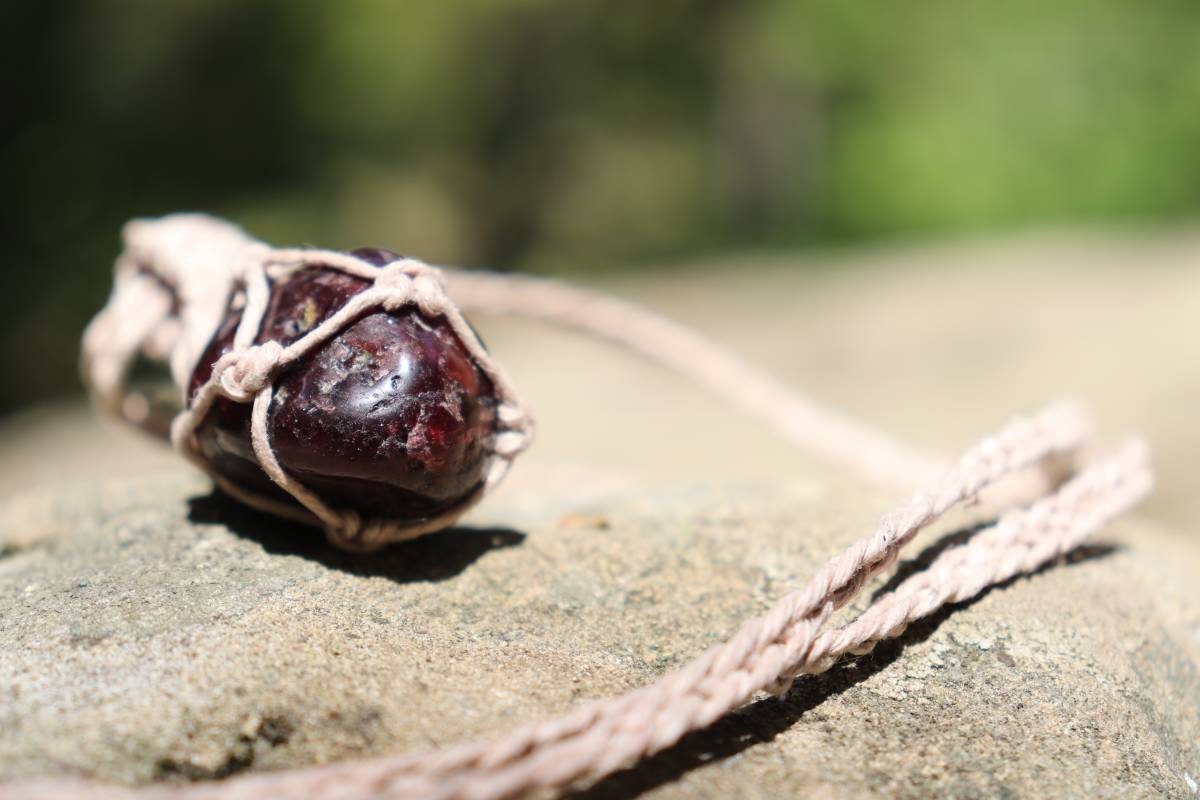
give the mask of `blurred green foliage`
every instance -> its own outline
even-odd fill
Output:
[[[1068,222],[1181,217],[1200,209],[1200,5],[1190,0],[1065,0],[1061,2],[700,0],[41,0],[3,4],[0,21],[6,58],[0,167],[4,266],[0,270],[0,340],[11,379],[0,387],[0,411],[73,387],[76,339],[89,314],[103,302],[122,220],[182,209],[212,210],[272,241],[342,247],[375,244],[440,262],[552,271],[643,266],[700,252],[986,230]]]

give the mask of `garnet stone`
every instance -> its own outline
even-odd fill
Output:
[[[281,467],[333,507],[355,509],[365,516],[417,522],[454,508],[482,482],[495,429],[497,399],[493,384],[474,361],[445,318],[428,318],[412,306],[393,312],[378,311],[364,316],[278,376],[268,416],[269,440]],[[370,282],[327,267],[314,266],[300,271],[273,285],[268,307],[256,343],[274,340],[287,347],[334,313]],[[250,443],[250,406],[220,397],[195,433],[200,452],[221,474],[245,489],[277,497],[288,498],[259,468]],[[196,366],[189,386],[189,398],[210,378],[214,362],[230,349],[241,312],[231,310]],[[388,250],[364,249],[352,253],[378,266],[399,258]]]

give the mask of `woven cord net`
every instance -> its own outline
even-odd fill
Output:
[[[683,327],[624,302],[549,282],[500,276],[452,274],[456,298],[481,311],[524,314],[594,332],[693,377],[779,428],[788,437],[878,480],[899,484],[917,478],[927,486],[881,520],[876,530],[828,562],[804,587],[781,598],[767,613],[744,624],[731,638],[655,682],[618,698],[595,700],[558,717],[528,723],[492,742],[462,745],[432,752],[353,761],[184,787],[119,787],[65,778],[9,786],[28,798],[106,797],[258,798],[502,798],[597,778],[673,745],[685,734],[704,727],[763,692],[784,693],[797,676],[825,671],[847,653],[861,654],[947,603],[962,601],[1005,580],[1036,570],[1066,553],[1145,497],[1154,485],[1147,446],[1137,438],[1092,455],[1065,481],[1053,486],[1051,466],[1079,455],[1091,439],[1091,422],[1074,403],[1057,403],[1032,416],[1016,418],[939,471],[938,460],[820,407]],[[142,308],[124,326],[100,316],[85,338],[85,372],[101,405],[144,427],[154,429],[146,404],[124,389],[123,378],[134,355],[169,355],[177,383],[208,339],[188,331],[188,318],[210,320],[209,337],[220,314],[180,311],[179,296],[214,297],[222,293],[181,285],[186,258],[173,248],[204,245],[206,224],[216,246],[207,251],[210,266],[233,253],[242,266],[219,273],[228,294],[240,280],[247,309],[230,355],[171,429],[177,447],[194,430],[197,408],[219,395],[254,404],[255,449],[267,472],[323,524],[363,537],[363,524],[315,502],[279,468],[261,431],[271,397],[270,378],[325,338],[285,348],[251,344],[271,270],[293,270],[314,263],[376,275],[379,271],[343,254],[304,250],[274,250],[244,237],[237,247],[232,227],[205,217],[147,222],[126,239],[142,248],[135,270],[118,261],[118,286],[108,310]],[[848,624],[826,630],[831,615],[855,598],[868,581],[891,567],[915,535],[956,507],[982,498],[998,509],[996,520],[872,603]],[[464,342],[478,342],[446,294],[435,269],[406,260],[393,265],[361,302],[364,307],[394,309],[409,303],[462,324]],[[510,443],[497,448],[503,470],[528,439],[532,423],[512,394]],[[332,335],[344,321],[335,317],[309,334]],[[150,281],[171,287],[173,303],[162,303]],[[169,269],[146,269],[168,255],[176,259]],[[190,230],[154,230],[175,221]]]
[[[184,407],[169,426],[170,441],[183,455],[207,473],[225,493],[249,505],[290,519],[322,526],[331,542],[344,549],[366,551],[448,527],[503,479],[516,455],[529,444],[533,424],[507,377],[446,293],[441,270],[409,258],[377,267],[350,254],[313,249],[274,249],[252,240],[226,223],[194,214],[156,222],[136,221],[125,228],[126,250],[117,265],[116,285],[109,303],[84,334],[83,376],[101,406],[154,431],[162,426],[149,418],[149,404],[127,389],[125,379],[136,356],[168,356],[176,384],[182,393],[204,347],[213,336],[226,307],[241,309],[231,350],[216,361],[209,379],[190,398],[181,397]],[[477,366],[489,377],[499,401],[490,465],[481,485],[447,511],[423,520],[365,519],[354,509],[336,509],[281,467],[271,444],[268,423],[275,381],[284,370],[320,348],[364,315],[377,311],[395,312],[412,305],[427,318],[444,318]],[[286,347],[271,339],[255,345],[274,285],[311,266],[338,271],[368,281],[369,287],[349,300],[331,316]],[[196,444],[195,432],[220,397],[252,406],[250,432],[252,449],[263,472],[296,502],[290,503],[240,487],[213,468]],[[205,314],[189,314],[192,297],[204,298]],[[194,333],[189,326],[204,326]]]

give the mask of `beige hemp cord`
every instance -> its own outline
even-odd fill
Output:
[[[1146,496],[1154,483],[1146,445],[1135,439],[1089,460],[1070,478],[1029,505],[1008,508],[991,524],[873,603],[853,621],[834,631],[821,631],[833,612],[849,603],[868,580],[890,567],[917,533],[957,505],[970,502],[1008,478],[1077,454],[1090,440],[1090,423],[1074,404],[1057,404],[1029,418],[1016,419],[969,450],[937,480],[927,480],[933,459],[915,454],[885,436],[826,412],[720,350],[706,363],[707,344],[699,336],[632,306],[554,284],[495,276],[456,275],[471,306],[484,310],[523,313],[601,333],[696,378],[781,427],[793,439],[875,477],[899,482],[917,475],[932,486],[881,520],[877,530],[828,562],[806,586],[783,597],[763,616],[747,622],[733,637],[652,684],[617,698],[593,701],[559,717],[528,723],[492,743],[468,744],[428,753],[368,759],[180,787],[129,788],[59,777],[0,786],[16,796],[34,798],[311,798],[506,798],[537,788],[563,787],[579,779],[600,777],[671,746],[688,732],[702,728],[764,691],[784,693],[795,676],[826,671],[845,653],[862,653],[946,603],[964,600],[1001,581],[1036,569],[1070,550]],[[179,341],[198,352],[207,340],[189,331],[187,318],[218,320],[220,312],[190,316],[184,302],[166,304],[146,282],[132,281],[130,294],[110,302],[127,310],[143,303],[125,331],[88,332],[85,361],[99,400],[133,422],[153,428],[149,403],[131,399],[122,386],[129,361],[140,351],[151,357],[170,353],[177,382],[190,371]],[[226,396],[261,397],[283,355],[265,351],[233,360]],[[234,261],[250,252],[251,263],[324,264],[327,254],[310,251],[269,251],[287,257],[271,259],[258,243],[225,239],[223,253]],[[150,257],[151,278],[180,291],[180,273],[160,274]],[[733,384],[721,382],[722,371],[747,380]],[[640,335],[658,331],[663,337],[648,345]],[[770,404],[778,399],[794,418]],[[807,427],[829,423],[823,432]],[[215,261],[219,248],[207,252]]]

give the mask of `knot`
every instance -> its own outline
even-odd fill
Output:
[[[422,313],[428,316],[435,316],[444,314],[449,303],[440,275],[422,274],[414,277],[415,295],[415,300]]]
[[[382,288],[397,289],[403,291],[411,291],[412,281],[412,274],[409,268],[410,261],[404,260],[389,263],[378,269],[375,278],[375,285]]]
[[[433,529],[426,523],[408,523],[385,517],[365,518],[354,509],[326,509],[326,513],[320,515],[328,542],[340,549],[358,553],[372,553],[392,543],[409,540],[431,531],[447,527],[449,523]]]
[[[395,311],[411,301],[414,294],[414,287],[412,277],[407,269],[408,261],[397,261],[386,265],[380,269],[376,276],[374,285],[377,290],[382,290],[383,298],[382,304],[387,311]]]
[[[219,359],[214,369],[221,390],[224,395],[235,402],[248,402],[260,391],[271,383],[273,373],[281,359],[284,348],[276,341],[270,340],[259,345],[252,346],[244,350],[229,353]]]
[[[370,553],[387,543],[380,540],[378,533],[386,523],[379,520],[366,520],[357,512],[350,508],[333,512],[335,519],[325,519],[325,534],[330,543],[343,550],[360,553]]]
[[[412,302],[427,316],[435,316],[445,312],[446,297],[441,270],[410,258],[388,264],[380,269],[375,279],[375,287],[384,290],[383,307],[389,311],[395,311]]]
[[[325,519],[325,531],[331,543],[340,547],[352,547],[363,531],[364,521],[359,513],[351,509],[333,512],[333,519]]]

